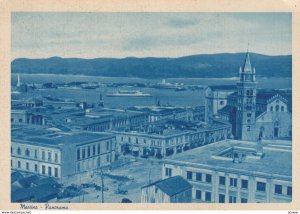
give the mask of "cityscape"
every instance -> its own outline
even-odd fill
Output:
[[[95,64],[96,59],[82,61],[76,58],[58,57],[35,59],[31,56],[25,59],[19,56],[12,60],[11,87],[11,202],[84,203],[290,203],[292,199],[292,109],[291,56],[285,52],[267,55],[258,54],[247,41],[241,51],[225,54],[204,53],[182,57],[166,58],[138,58],[110,59],[103,57]],[[155,69],[149,74],[118,76],[111,68],[126,72],[137,68]],[[17,18],[25,14],[13,13],[13,25]],[[199,59],[201,66],[192,67]],[[278,14],[278,18],[288,16],[290,14]],[[34,20],[35,15],[24,13]],[[98,68],[102,73],[98,75],[94,74]],[[190,75],[195,76],[183,76],[185,71]],[[174,70],[166,71],[174,65]],[[12,44],[19,42],[13,39]],[[260,17],[271,16],[266,14]]]

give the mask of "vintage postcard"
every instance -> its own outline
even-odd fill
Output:
[[[151,4],[147,1],[113,4],[101,1],[76,1],[72,7],[65,2],[47,2],[42,6],[32,1],[11,2],[2,1],[3,13],[1,19],[3,30],[3,68],[1,72],[2,122],[1,149],[3,156],[1,160],[1,209],[43,210],[70,209],[142,209],[146,206],[152,209],[299,209],[299,172],[297,168],[299,149],[297,145],[297,91],[297,59],[299,55],[299,41],[294,41],[299,34],[299,17],[296,12],[297,2],[279,1],[268,9],[264,7],[269,1],[257,3],[257,11],[253,5],[240,4],[236,1],[225,1],[228,8],[210,2],[211,11],[205,1],[196,1],[191,5],[183,1]],[[166,5],[173,9],[166,10]]]

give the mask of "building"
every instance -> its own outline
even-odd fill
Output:
[[[205,121],[208,122],[218,116],[218,111],[227,105],[227,98],[228,96],[236,91],[236,85],[215,85],[211,86],[208,86],[205,90]]]
[[[143,187],[142,186],[141,203],[190,203],[192,198],[192,185],[180,176],[173,176],[175,177],[170,177],[150,184]]]
[[[132,127],[143,125],[147,122],[147,115],[143,113],[134,111],[128,111],[111,109],[97,108],[91,109],[84,111],[80,109],[76,109],[72,108],[73,109],[62,109],[55,112],[51,114],[53,124],[63,124],[74,130],[90,131],[95,132],[103,132],[108,130],[112,130],[121,128],[125,129],[129,129]]]
[[[39,175],[47,176],[57,178],[62,178],[74,174],[85,171],[93,170],[101,167],[108,166],[115,161],[115,146],[116,148],[115,136],[107,133],[72,132],[67,133],[51,131],[44,129],[23,128],[19,129],[12,129],[11,154],[11,169],[21,171],[33,173]]]
[[[46,202],[52,199],[57,198],[57,196],[60,192],[60,186],[54,179],[50,178],[40,178],[36,175],[32,175],[24,178],[23,176],[11,183],[11,201],[14,202]],[[21,173],[19,172],[13,172],[11,175],[12,179],[16,173]]]
[[[125,154],[130,153],[136,156],[153,156],[159,158],[175,154],[204,145],[226,139],[231,136],[231,125],[222,121],[215,121],[209,125],[205,124],[198,124],[190,122],[173,120],[169,120],[162,123],[159,122],[150,124],[145,127],[139,127],[138,129],[132,130],[110,131],[116,135],[116,139],[118,147],[118,154],[122,153]]]
[[[148,122],[150,123],[160,121],[165,121],[170,119],[177,120],[185,120],[187,121],[192,119],[193,117],[193,110],[189,108],[177,107],[173,107],[167,106],[169,107],[157,106],[146,106],[148,107],[142,106],[134,106],[136,107],[131,107],[127,110],[137,111],[142,112],[148,115]],[[199,116],[199,111],[195,113]]]
[[[292,150],[291,141],[277,141],[276,143],[269,141],[257,142],[230,140],[225,140],[220,142],[203,146],[186,152],[164,160],[163,171],[162,177],[166,178],[179,175],[188,180],[189,183],[193,185],[193,192],[192,194],[193,202],[222,203],[267,203],[272,202],[276,203],[283,202],[291,202],[292,198]]]
[[[46,124],[45,119],[45,115],[43,110],[41,109],[33,109],[30,107],[26,107],[21,106],[17,107],[12,107],[11,112],[11,123],[14,124],[25,124],[40,125],[44,125]]]
[[[235,139],[255,141],[259,138],[262,137],[266,139],[291,138],[292,136],[292,95],[291,91],[279,90],[269,90],[257,89],[256,73],[255,69],[251,64],[249,51],[248,53],[247,51],[243,67],[240,68],[239,79],[235,87],[229,86],[212,86],[207,88],[205,92],[206,96],[206,122],[209,122],[215,118],[224,119],[232,124],[232,133]]]

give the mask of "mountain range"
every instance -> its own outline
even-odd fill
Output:
[[[18,58],[11,62],[11,69],[12,73],[36,73],[59,74],[74,74],[98,76],[121,77],[159,78],[193,77],[202,78],[217,78],[234,77],[238,76],[239,67],[243,65],[245,53],[223,53],[221,54],[205,54],[193,55],[175,58],[167,58],[151,57],[143,58],[129,57],[120,59],[118,58],[100,58],[90,59],[53,57],[45,59],[40,59]],[[292,55],[271,56],[254,53],[250,53],[251,63],[256,69],[257,76],[266,77],[291,77],[292,73]]]

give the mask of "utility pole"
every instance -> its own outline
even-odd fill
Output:
[[[101,175],[101,189],[102,199],[102,203],[104,203],[104,184],[103,175],[103,171],[104,170],[100,169]]]

